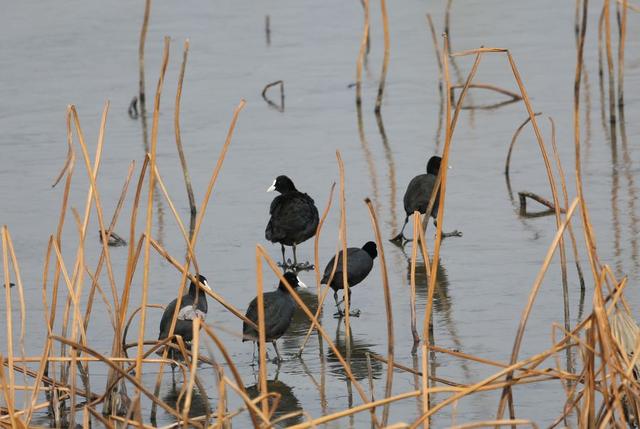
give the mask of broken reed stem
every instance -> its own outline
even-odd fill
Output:
[[[165,36],[160,75],[158,81],[154,103],[153,121],[152,125],[151,138],[150,164],[148,183],[148,190],[144,250],[144,261],[141,305],[142,309],[140,315],[138,339],[137,358],[135,374],[138,382],[142,381],[142,362],[144,333],[146,325],[146,308],[148,296],[150,253],[150,241],[153,211],[153,200],[155,189],[155,172],[158,134],[158,128],[160,101],[169,55],[170,38]]]
[[[181,65],[176,94],[175,104],[174,121],[175,137],[177,149],[185,183],[190,209],[190,221],[189,238],[192,237],[195,225],[195,221],[197,210],[191,180],[185,155],[182,143],[180,127],[180,105],[184,78],[189,49],[189,38],[184,41],[183,60]]]
[[[505,168],[504,172],[506,179],[508,188],[511,189],[510,182],[510,165],[513,149],[518,138],[521,132],[527,124],[531,121],[531,117],[527,115],[527,117],[519,126],[514,133],[511,140],[507,154],[505,162]],[[542,114],[542,112],[534,112],[534,117]]]
[[[392,392],[393,380],[394,344],[395,344],[394,335],[394,328],[392,307],[386,262],[384,251],[383,243],[376,214],[371,200],[368,198],[365,200],[369,213],[379,252],[379,265],[381,270],[382,282],[384,294],[386,319],[387,323],[387,358],[388,362],[387,373],[387,379],[385,389],[385,397],[390,396]],[[389,408],[387,405],[383,411],[382,425],[388,425]]]
[[[345,308],[344,312],[345,316],[345,330],[346,344],[349,345],[351,336],[350,327],[350,301],[348,280],[347,257],[347,239],[346,216],[345,178],[344,166],[341,155],[339,150],[336,150],[336,156],[339,169],[340,181],[340,191],[339,195],[340,209],[340,231],[339,236],[342,249],[342,271],[343,297]],[[339,258],[336,255],[336,260]]]
[[[4,279],[3,286],[5,294],[5,309],[6,331],[6,335],[9,370],[9,379],[8,390],[6,390],[5,398],[8,406],[12,411],[14,409],[12,404],[15,400],[15,393],[14,386],[15,384],[14,373],[12,369],[14,364],[13,359],[14,354],[13,345],[13,326],[10,279],[9,268],[9,261],[7,237],[7,227],[3,224],[2,231],[2,247],[3,269]],[[6,387],[3,379],[3,387]],[[0,371],[5,371],[1,367]]]
[[[364,22],[364,27],[357,59],[356,68],[356,105],[358,106],[362,104],[362,75],[363,63],[365,60],[367,49],[367,44],[369,36],[369,0],[363,0]]]
[[[510,97],[515,101],[522,100],[522,96],[512,91],[499,87],[495,85],[479,83],[469,85],[469,88],[485,89],[499,93]],[[452,93],[449,95],[453,97],[453,90],[456,89],[462,88],[465,86],[461,84],[456,84],[451,86]]]
[[[384,38],[384,50],[383,61],[379,85],[374,112],[378,113],[380,112],[384,91],[389,60],[390,52],[389,22],[386,5],[386,0],[380,0],[380,5],[382,17]]]

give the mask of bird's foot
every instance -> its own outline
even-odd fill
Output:
[[[333,317],[337,319],[342,319],[345,315],[345,314],[344,310],[339,309],[336,313],[334,313]],[[354,310],[350,310],[349,315],[351,317],[360,317],[361,311],[358,309],[352,309]]]
[[[445,233],[442,233],[442,238],[455,237],[462,237],[463,235],[464,234],[460,231],[456,230],[453,231]]]
[[[401,233],[396,236],[388,240],[391,242],[395,244],[402,244],[405,239],[406,241],[406,239],[403,234],[404,233]]]
[[[295,272],[306,271],[310,271],[314,270],[314,265],[307,261],[305,262],[301,262],[293,265],[292,268]]]

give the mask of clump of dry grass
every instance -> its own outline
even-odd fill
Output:
[[[511,146],[525,125],[531,122],[547,173],[557,230],[534,282],[520,320],[509,362],[498,362],[437,346],[433,338],[431,317],[437,278],[447,184],[447,168],[441,168],[437,183],[440,188],[436,239],[428,245],[417,212],[414,216],[414,238],[411,259],[411,326],[415,352],[420,351],[420,371],[394,362],[393,316],[382,240],[375,208],[370,200],[365,200],[379,251],[388,333],[387,356],[368,356],[387,365],[385,397],[377,399],[367,394],[353,374],[348,353],[344,357],[322,326],[319,318],[328,286],[321,290],[318,246],[324,221],[332,206],[334,183],[315,238],[315,263],[319,308],[314,315],[283,276],[281,271],[262,246],[256,244],[259,350],[259,395],[252,399],[227,348],[211,326],[197,319],[190,351],[179,336],[170,335],[162,341],[144,339],[148,310],[158,306],[148,303],[149,258],[153,250],[173,265],[182,277],[178,297],[182,296],[188,280],[194,280],[191,268],[199,272],[194,250],[209,200],[231,142],[244,101],[237,105],[203,200],[197,210],[192,191],[188,191],[192,215],[188,234],[165,186],[155,161],[158,138],[158,118],[164,75],[169,59],[169,39],[165,39],[162,65],[155,98],[149,152],[140,165],[130,224],[128,261],[122,287],[117,284],[108,246],[136,167],[132,162],[114,215],[107,226],[97,182],[107,121],[108,103],[104,107],[94,159],[90,157],[75,106],[67,109],[68,157],[56,183],[65,178],[57,231],[49,239],[43,271],[42,295],[47,336],[39,356],[27,356],[24,343],[28,307],[10,230],[6,225],[1,228],[3,284],[15,282],[16,288],[4,287],[7,356],[0,356],[0,390],[5,407],[0,409],[1,426],[28,427],[36,410],[49,409],[54,426],[65,426],[94,419],[109,428],[124,424],[149,427],[140,410],[142,397],[174,416],[178,425],[197,427],[229,427],[238,415],[248,414],[254,427],[269,427],[297,413],[274,417],[281,395],[269,390],[266,378],[263,293],[263,262],[279,277],[311,324],[307,337],[315,330],[339,361],[363,403],[347,409],[315,417],[302,413],[304,421],[293,427],[307,429],[366,411],[374,427],[429,427],[433,416],[464,398],[479,392],[502,391],[495,419],[458,426],[463,427],[537,425],[532,421],[516,417],[513,399],[513,386],[561,381],[566,397],[565,406],[551,427],[565,424],[572,415],[581,427],[637,425],[640,420],[640,330],[624,297],[626,279],[618,280],[607,265],[601,265],[582,187],[580,152],[580,94],[587,15],[587,0],[582,0],[577,31],[578,40],[574,100],[574,136],[577,197],[569,201],[565,175],[556,147],[554,123],[551,143],[556,163],[554,170],[532,106],[513,57],[508,49],[484,48],[450,54],[454,57],[474,55],[475,59],[457,100],[445,96],[445,136],[442,163],[448,165],[455,127],[469,89],[486,87],[473,81],[484,55],[505,56],[520,92],[511,96],[523,102],[529,117],[518,129]],[[569,230],[576,262],[581,251],[587,258],[592,276],[592,311],[571,328],[566,305],[563,327],[554,326],[553,346],[525,359],[519,357],[528,320],[557,249],[560,254],[566,298],[567,274],[563,238]],[[443,353],[496,368],[493,374],[470,385],[430,376],[428,353]],[[156,191],[168,203],[187,248],[183,264],[151,236]],[[198,375],[198,361],[209,362],[215,369],[219,398],[217,408],[197,417],[188,415],[195,388],[205,391]],[[110,355],[101,354],[88,343],[87,335],[96,298],[102,300],[111,321],[113,340]],[[68,207],[78,146],[89,180],[83,212]],[[183,383],[176,406],[170,406],[158,396],[165,364],[176,364]],[[427,299],[420,336],[415,305],[415,281],[419,248],[429,278]],[[102,244],[99,260],[94,270],[86,264],[85,246],[91,212],[97,214]],[[336,249],[345,251],[347,243],[344,166],[338,151],[340,226]],[[391,405],[414,398],[420,400],[420,412],[414,422],[388,422]],[[74,260],[64,259],[61,249],[66,219],[71,215],[78,238]],[[620,1],[623,9],[619,35],[618,106],[622,110],[624,45],[627,1]],[[415,390],[392,395],[394,370],[409,372],[418,379]],[[180,91],[188,47],[186,43],[176,102],[175,131],[187,188],[191,185],[181,147],[179,124]],[[447,36],[439,58],[445,94],[452,94]],[[365,24],[358,60],[358,102],[360,106],[360,79],[368,38],[368,0],[364,0]],[[142,297],[139,303],[130,302],[132,280],[142,256]],[[99,364],[110,373],[105,387],[93,384],[88,363]],[[606,28],[609,79],[613,79],[609,18],[609,0],[604,1],[603,17]],[[142,383],[142,375],[148,368],[160,366],[154,391]],[[247,322],[243,314],[215,291],[206,292],[235,316]],[[220,352],[225,365],[201,355],[200,344]],[[129,324],[137,316],[139,325],[136,343],[126,343]],[[572,227],[579,216],[585,244],[579,248]],[[227,409],[230,395],[237,395],[245,405],[231,412]],[[147,0],[140,51],[141,65],[150,4]],[[135,230],[139,208],[145,210],[145,232]],[[379,112],[388,55],[386,47],[377,108]],[[176,362],[167,357],[169,347],[176,347],[185,360]],[[20,321],[14,320],[12,306],[18,294]],[[345,292],[346,332],[349,336],[349,298]],[[146,205],[140,207],[145,179],[148,186]],[[17,392],[28,392],[24,405],[16,402]],[[539,369],[549,359],[557,361],[556,368]],[[107,270],[108,286],[99,282],[103,268]],[[569,360],[566,369],[559,364],[563,356],[578,356]],[[141,101],[144,113],[144,77],[141,71]],[[385,42],[389,36],[383,3]],[[128,358],[128,348],[136,348],[136,357]],[[64,311],[58,315],[58,302],[64,301]],[[562,201],[556,183],[559,178],[562,190]],[[173,316],[171,333],[176,325],[177,313]],[[17,342],[13,326],[19,323]],[[584,289],[582,270],[576,265]],[[435,191],[427,213],[435,203]],[[35,372],[28,364],[38,364]],[[382,417],[375,411],[382,406]],[[162,357],[152,357],[158,350]]]

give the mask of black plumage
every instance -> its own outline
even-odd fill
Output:
[[[265,238],[274,243],[280,243],[282,252],[283,264],[286,263],[285,256],[285,246],[292,246],[294,258],[294,268],[297,264],[296,246],[314,236],[319,222],[319,215],[313,199],[308,194],[298,191],[292,181],[286,176],[282,175],[277,177],[267,192],[276,191],[282,194],[273,199],[270,208],[270,218],[265,231]]]
[[[377,247],[375,242],[369,241],[361,248],[352,247],[347,249],[347,281],[349,289],[349,298],[351,294],[350,288],[362,282],[367,276],[373,268],[373,262],[377,255]],[[343,280],[343,251],[338,252],[338,260],[334,276],[329,286],[334,290],[334,297],[337,306],[339,305],[337,296],[337,292],[344,289]],[[327,265],[322,279],[320,284],[327,284],[331,275],[336,257],[334,256]]]
[[[182,296],[182,298],[174,331],[174,335],[180,335],[187,344],[193,340],[193,321],[197,318],[204,320],[208,310],[208,306],[205,292],[199,290],[199,286],[195,283],[191,282],[188,293]],[[168,337],[172,319],[177,303],[177,299],[175,299],[168,304],[161,319],[159,331],[160,331],[158,339],[161,340]],[[201,275],[197,275],[198,280],[203,288],[210,289],[206,278]],[[175,357],[177,354],[171,352],[171,356]]]
[[[275,341],[282,336],[290,326],[296,307],[295,301],[281,280],[276,291],[268,292],[263,294],[265,318],[265,340],[272,343],[277,355],[278,360],[282,360]],[[243,341],[258,341],[258,331],[253,327],[245,322],[243,322]],[[250,303],[246,313],[247,318],[257,324],[258,319],[257,296]],[[292,272],[287,272],[283,275],[291,287],[295,288],[299,287],[306,288],[307,286],[299,280],[296,274]]]
[[[427,173],[416,176],[411,180],[405,192],[403,200],[406,215],[401,232],[390,241],[400,241],[405,238],[403,233],[409,218],[416,210],[421,214],[425,214],[432,194],[439,171],[441,162],[441,157],[437,156],[432,156],[427,163]],[[439,192],[437,193],[431,213],[432,218],[436,219],[439,205]]]

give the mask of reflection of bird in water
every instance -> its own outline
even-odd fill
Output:
[[[440,258],[437,265],[437,274],[433,302],[434,313],[440,316],[443,320],[456,350],[463,350],[463,346],[458,334],[453,314],[453,303],[448,291],[450,285],[447,271]],[[415,283],[416,281],[416,301],[421,303],[424,308],[428,299],[428,277],[426,273],[424,261],[418,258],[416,262]],[[403,248],[403,252],[407,258],[407,279],[410,283],[411,275],[411,258],[406,255]],[[462,361],[462,368],[469,379],[470,373],[465,361]]]
[[[196,387],[194,387],[191,397],[191,403],[188,414],[189,417],[196,417],[206,415],[209,410],[210,413],[209,399],[207,396],[203,397],[200,390]],[[180,393],[181,389],[177,388],[175,382],[174,382],[163,397],[163,401],[169,406],[182,412],[182,407],[186,398],[187,392],[185,391],[181,398]]]
[[[310,320],[305,313],[301,309],[297,309],[294,314],[290,325],[285,334],[281,337],[280,342],[283,352],[295,352],[300,346],[311,324]],[[302,292],[298,288],[297,292],[302,301],[313,314],[317,311],[318,305],[318,300],[317,295],[306,291]]]
[[[302,407],[293,392],[293,389],[289,386],[276,378],[276,379],[267,381],[267,390],[271,393],[276,393],[280,395],[278,406],[274,413],[272,420],[293,412],[302,411]],[[303,415],[299,414],[298,415],[284,419],[274,426],[279,427],[286,427],[297,424],[302,423],[303,419]],[[259,384],[255,384],[246,388],[248,396],[253,399],[260,395],[260,389]],[[271,397],[269,399],[269,406],[271,407],[275,399]]]
[[[347,341],[341,334],[339,323],[336,332],[335,345],[343,358],[349,362],[351,370],[355,379],[360,380],[368,378],[367,354],[375,354],[371,348],[374,344],[369,344],[355,338],[353,331],[351,331],[350,352],[350,359],[347,358]],[[342,380],[349,380],[342,365],[330,347],[328,353],[327,360],[329,364],[329,371]],[[382,371],[382,364],[377,360],[370,358],[373,379],[378,379]]]

